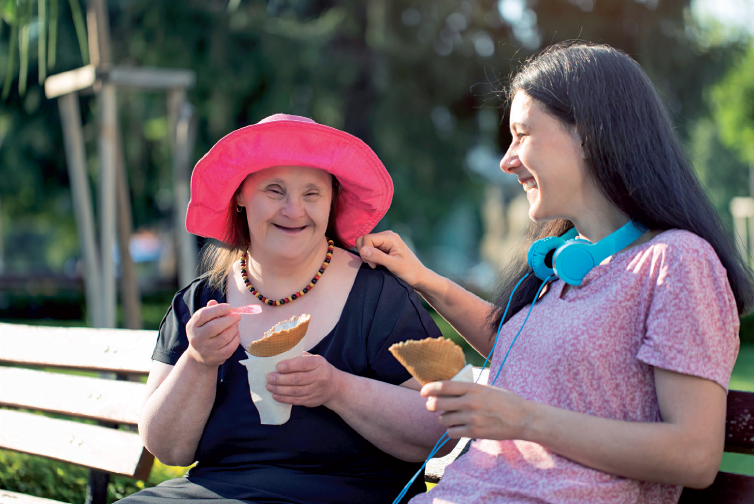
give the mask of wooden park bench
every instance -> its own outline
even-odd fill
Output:
[[[154,458],[143,446],[135,431],[145,388],[143,383],[122,379],[126,377],[142,377],[148,374],[157,331],[46,327],[0,323],[0,407],[0,449],[9,449],[83,466],[91,469],[87,503],[99,504],[105,503],[110,474],[147,480]],[[731,391],[728,396],[725,451],[754,455],[754,393]],[[684,489],[680,503],[685,504],[718,503],[725,504],[754,503],[754,477],[720,472],[712,486],[703,490]],[[429,461],[425,478],[427,482],[436,483],[440,481],[446,465],[466,452],[469,442],[459,442],[451,454]],[[0,504],[42,504],[56,502],[0,489]],[[93,372],[98,376],[84,376],[60,373],[72,370]],[[98,424],[75,422],[73,418],[95,420]],[[56,418],[38,415],[34,412],[53,413]]]
[[[754,392],[747,392],[732,390],[728,393],[727,403],[725,452],[754,455]],[[719,472],[713,484],[708,488],[701,490],[685,488],[678,504],[754,504],[754,476],[749,476],[729,473]],[[428,463],[425,473],[425,481],[429,483],[437,483],[441,480],[446,466],[467,452],[471,441],[467,439],[461,439],[452,452],[444,457],[431,459]],[[483,377],[482,382],[487,382]]]
[[[87,503],[105,504],[110,474],[144,480],[148,478],[154,458],[145,448],[135,431],[146,387],[141,381],[128,381],[148,375],[157,331],[47,327],[0,323],[0,406],[0,448],[31,454],[90,468]],[[39,504],[57,502],[0,489],[0,503]],[[73,419],[89,419],[97,422],[82,423]],[[70,370],[90,372],[71,375]],[[42,416],[38,412],[50,413],[54,416]]]

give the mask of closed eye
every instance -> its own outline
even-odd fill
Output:
[[[275,195],[283,195],[284,193],[283,189],[280,186],[276,185],[270,185],[265,188],[266,191]]]

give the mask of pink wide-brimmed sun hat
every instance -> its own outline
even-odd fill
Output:
[[[347,247],[354,247],[356,238],[370,232],[385,214],[390,206],[394,190],[392,180],[386,169],[375,153],[361,140],[345,132],[319,124],[308,118],[282,114],[275,114],[255,124],[234,131],[218,141],[196,165],[191,178],[191,195],[186,218],[186,228],[190,233],[227,242],[231,207],[230,202],[238,188],[248,175],[266,168],[278,166],[298,166],[322,169],[336,177],[341,187],[335,218],[335,227],[341,239]]]

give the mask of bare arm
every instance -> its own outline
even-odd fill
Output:
[[[428,397],[427,408],[433,411],[445,411],[440,422],[449,426],[448,432],[453,438],[462,436],[491,439],[519,439],[535,442],[556,453],[589,467],[628,478],[699,488],[709,487],[717,473],[723,452],[726,408],[726,393],[719,385],[709,380],[655,368],[656,388],[663,422],[625,422],[596,417],[525,400],[505,390],[493,387],[451,382],[438,382],[424,386],[421,394]]]
[[[428,412],[425,406],[426,400],[418,393],[419,383],[412,379],[399,386],[353,375],[336,369],[319,355],[307,355],[281,362],[278,366],[278,373],[271,373],[268,377],[268,389],[273,392],[273,398],[280,402],[311,407],[323,405],[334,411],[350,426],[362,436],[383,451],[405,461],[423,461],[446,429],[437,420],[437,414]],[[455,443],[449,442],[444,448],[443,453],[450,451]]]
[[[190,346],[174,366],[153,361],[147,384],[147,396],[139,419],[139,431],[146,448],[162,462],[168,465],[188,466],[193,462],[197,447],[213,405],[215,398],[218,367],[234,352],[239,343],[238,323],[241,315],[227,315],[231,307],[226,304],[218,305],[216,301],[209,301],[208,306],[197,311],[186,326]]]
[[[483,356],[488,356],[493,349],[493,335],[487,325],[487,318],[493,308],[491,304],[446,278],[441,276],[425,267],[405,244],[397,234],[390,231],[361,236],[356,243],[362,259],[374,268],[378,264],[384,266],[407,283],[425,298],[430,305],[463,337]]]

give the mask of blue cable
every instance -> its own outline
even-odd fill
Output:
[[[492,381],[487,380],[489,384],[494,385],[506,361],[511,350],[513,345],[521,333],[531,313],[535,304],[538,299],[541,292],[544,287],[551,279],[555,278],[555,275],[550,275],[541,285],[538,290],[527,314],[525,319],[520,328],[513,339],[502,361],[497,373]]]
[[[399,504],[407,492],[418,476],[424,469],[429,460],[434,457],[439,450],[451,439],[446,432],[436,443],[427,458],[419,469],[404,487],[392,504]],[[484,370],[496,346],[502,326],[509,309],[514,294],[520,285],[532,272],[530,269],[516,284],[510,296],[498,328],[492,348],[493,350],[486,357],[480,371]],[[553,275],[543,282],[537,293],[527,316],[518,332],[514,338],[493,381],[489,383],[492,383],[496,381],[512,347],[521,332],[542,289],[550,279],[555,277]],[[477,383],[481,377],[482,373],[478,376],[474,382]]]
[[[400,502],[405,496],[407,492],[418,476],[422,471],[425,467],[429,460],[434,457],[439,450],[450,440],[450,438],[446,431],[437,442],[431,451],[429,455],[420,468],[409,481],[393,502],[393,504],[399,504]]]
[[[502,326],[504,322],[510,306],[514,294],[517,289],[520,285],[532,272],[531,270],[518,281],[513,290],[511,294],[507,303],[506,308],[502,317],[496,333],[495,339],[493,343],[492,350],[487,356],[481,368],[480,374],[475,382],[476,384],[481,377],[481,371],[483,371],[491,356],[495,349]]]

